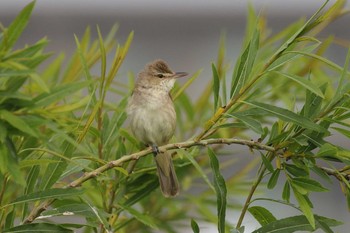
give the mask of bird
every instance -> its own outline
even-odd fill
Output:
[[[176,114],[172,98],[170,94],[176,80],[189,74],[185,72],[174,72],[165,61],[158,59],[146,65],[143,70],[139,73],[132,93],[128,101],[127,112],[130,123],[130,127],[133,134],[137,139],[146,145],[151,147],[155,159],[160,186],[162,192],[165,197],[173,197],[179,195],[179,185],[171,155],[168,151],[163,152],[159,151],[158,147],[167,144],[173,136],[176,128]]]

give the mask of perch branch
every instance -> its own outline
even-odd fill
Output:
[[[214,139],[209,139],[197,141],[192,140],[183,142],[169,144],[159,147],[159,151],[164,151],[176,149],[182,149],[189,148],[195,146],[205,146],[215,144],[228,144],[226,145],[234,144],[245,145],[252,149],[268,151],[273,153],[277,151],[274,147],[250,140],[235,139],[217,138],[212,138]],[[115,167],[120,167],[126,162],[138,160],[140,158],[152,153],[152,148],[147,148],[143,150],[129,155],[123,156],[116,160],[111,161],[92,171],[86,173],[72,182],[65,187],[68,188],[75,188],[82,185],[85,182]],[[28,217],[24,220],[23,224],[28,224],[32,222],[45,210],[56,200],[54,199],[50,199],[43,202],[32,210]]]

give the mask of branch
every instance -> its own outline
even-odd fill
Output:
[[[261,143],[249,140],[236,139],[216,138],[197,141],[192,140],[183,142],[164,145],[159,147],[159,151],[163,152],[168,150],[188,148],[195,146],[205,146],[215,144],[228,144],[226,145],[235,144],[244,145],[249,147],[251,149],[268,151],[273,153],[277,152],[275,148]],[[143,150],[129,155],[125,155],[120,158],[116,160],[111,161],[96,169],[83,175],[69,184],[64,188],[75,188],[82,185],[85,182],[115,167],[121,167],[124,163],[137,160],[152,153],[152,148],[148,148]],[[30,213],[23,223],[28,224],[32,222],[45,210],[56,200],[54,199],[50,199],[45,201],[35,208]]]
[[[246,140],[236,139],[214,138],[216,139],[210,139],[198,141],[189,141],[183,142],[164,145],[159,147],[159,150],[162,152],[175,149],[189,148],[195,146],[205,146],[213,144],[228,144],[226,145],[235,144],[246,145],[252,149],[269,151],[270,152],[274,152],[276,151],[274,147],[263,144],[258,142]],[[106,171],[116,167],[122,166],[126,162],[134,160],[138,160],[140,158],[152,153],[152,148],[147,148],[147,149],[128,155],[123,156],[119,159],[111,161],[104,165],[98,168],[93,171],[86,173],[82,176],[69,184],[68,187],[73,188],[79,186],[83,183],[90,179],[95,177]]]
[[[344,178],[345,179],[348,181],[350,181],[350,174],[348,173],[337,170],[332,169],[330,168],[324,167],[320,167],[321,169],[329,175],[333,176],[337,179],[342,182],[344,182]]]

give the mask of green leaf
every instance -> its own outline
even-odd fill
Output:
[[[268,170],[269,172],[273,173],[274,171],[274,169],[271,163],[266,157],[263,153],[259,153],[261,154],[261,158],[264,165]]]
[[[104,213],[106,212],[103,212],[99,209],[97,207],[93,206],[85,200],[86,204],[88,205],[95,216],[94,219],[95,219],[100,223],[99,225],[103,227],[106,232],[108,232],[110,226],[106,217]]]
[[[230,95],[231,98],[237,94],[246,82],[248,79],[250,74],[251,74],[257,53],[259,48],[259,40],[260,34],[256,27],[251,39],[248,45],[244,51],[238,59],[235,66],[234,72],[232,78],[232,82],[231,86]]]
[[[319,14],[326,5],[328,2],[329,1],[325,1],[325,3],[318,9],[316,13],[315,12],[304,25],[300,27],[298,27],[298,29],[287,41],[283,43],[277,51],[276,51],[272,57],[272,58],[276,58],[277,57],[290,47],[290,45],[294,43],[297,38],[303,35],[307,30],[306,30],[316,19]]]
[[[0,110],[0,119],[2,119],[7,122],[12,126],[17,129],[32,136],[37,137],[39,137],[38,136],[37,132],[28,125],[22,118],[15,115],[8,111],[4,110]]]
[[[282,195],[282,199],[288,202],[290,201],[290,185],[288,181],[286,181],[283,189]]]
[[[6,138],[5,143],[0,143],[0,176],[2,172],[2,174],[9,173],[11,176],[11,180],[18,184],[19,184],[23,186],[25,185],[25,180],[23,175],[18,164],[18,156],[14,145],[10,138]]]
[[[26,233],[30,232],[43,233],[73,233],[74,231],[63,227],[57,224],[45,223],[33,223],[31,224],[26,224],[17,226],[9,229],[5,229],[4,232],[5,233]]]
[[[304,117],[312,119],[313,118],[318,114],[321,108],[322,102],[323,99],[310,91],[306,91],[306,96],[305,103],[301,111],[301,115],[305,116]],[[320,89],[322,93],[325,93],[328,85],[326,82],[325,84],[321,85]]]
[[[225,233],[225,229],[226,205],[226,199],[227,191],[225,181],[223,177],[220,172],[220,169],[218,160],[213,150],[209,147],[208,148],[208,153],[212,170],[214,177],[214,186],[216,191],[217,201],[217,207],[218,225],[218,229],[219,233]]]
[[[307,79],[291,73],[286,73],[278,71],[275,71],[271,72],[282,76],[283,76],[296,82],[305,88],[318,96],[319,96],[324,99],[324,95],[321,90],[317,86]]]
[[[213,82],[213,86],[214,102],[214,112],[217,109],[219,97],[220,83],[219,75],[214,63],[212,63]]]
[[[13,202],[3,206],[0,209],[8,206],[23,203],[31,202],[46,199],[59,198],[57,199],[64,198],[71,198],[80,195],[84,193],[84,190],[76,189],[68,189],[53,188],[55,189],[50,189],[24,195],[14,200]]]
[[[311,208],[307,197],[300,193],[298,189],[295,188],[295,186],[291,186],[293,187],[294,195],[299,205],[299,207],[302,211],[313,229],[315,229],[315,220],[314,215]]]
[[[141,213],[135,209],[130,207],[124,206],[122,206],[122,208],[131,214],[134,218],[147,226],[148,226],[154,229],[158,229],[158,227],[154,218],[153,218],[147,213]]]
[[[343,96],[346,91],[346,86],[344,82],[348,76],[348,71],[350,60],[350,49],[348,49],[348,53],[347,54],[346,59],[343,70],[342,71],[341,76],[339,80],[337,89],[336,90],[336,94],[335,92],[333,99],[332,97],[332,101],[331,105],[337,101]]]
[[[297,125],[307,129],[313,130],[319,132],[328,132],[326,129],[319,125],[315,123],[309,119],[295,113],[289,110],[274,106],[262,103],[252,101],[250,102],[246,101],[242,101],[242,102],[247,104],[264,110],[286,122],[291,122]]]
[[[191,226],[193,233],[200,233],[200,231],[199,227],[197,223],[194,219],[191,219]]]
[[[16,42],[22,33],[26,26],[28,22],[35,4],[35,1],[33,1],[30,3],[25,7],[23,9],[17,16],[13,21],[5,32],[1,41],[0,47],[0,51],[5,51],[5,52],[11,49],[12,47]]]
[[[90,82],[86,81],[81,82],[69,83],[58,86],[52,89],[51,92],[42,94],[33,99],[35,103],[34,107],[38,108],[41,107],[45,107],[61,100],[68,96],[71,96],[73,93],[78,91],[88,86]]]
[[[331,68],[337,71],[343,71],[343,67],[340,66],[333,62],[329,60],[324,57],[320,56],[319,55],[306,52],[300,51],[287,51],[286,54],[298,54],[310,57],[316,60],[320,61],[325,64],[329,66]],[[348,73],[349,75],[349,72]]]
[[[276,169],[272,174],[268,182],[267,187],[269,189],[273,189],[276,185],[279,177],[280,171],[280,169]]]
[[[40,214],[42,215],[40,215],[42,219],[46,217],[49,218],[56,216],[72,216],[77,215],[87,217],[91,217],[89,218],[95,217],[95,215],[90,206],[86,204],[66,204],[68,205],[59,206],[59,207],[47,210],[46,210]]]
[[[300,54],[288,54],[284,53],[270,65],[268,71],[276,70],[278,68],[284,65],[285,63],[290,62],[301,56]],[[301,51],[307,52],[309,53],[311,52],[318,47],[320,43],[318,41],[317,44],[312,45],[302,49]]]
[[[26,184],[27,184],[24,191],[24,195],[26,195],[33,192],[34,188],[35,185],[38,180],[38,178],[40,170],[40,166],[36,165],[32,166],[26,180]],[[23,209],[22,216],[22,220],[24,219],[26,215],[28,210],[27,205],[27,203],[26,203],[24,208]]]
[[[296,185],[305,189],[305,190],[317,192],[324,192],[329,190],[325,188],[320,184],[320,183],[314,180],[309,179],[304,177],[296,177],[298,178],[293,178],[291,181],[293,185]]]
[[[272,214],[272,213],[265,208],[261,206],[251,206],[253,207],[249,207],[248,210],[253,216],[261,225],[262,226],[266,225],[272,222],[276,221],[276,219]]]
[[[326,144],[323,144],[319,150],[316,155],[320,157],[327,157],[332,156],[336,157],[338,153],[338,148],[335,146],[329,143],[324,143]]]
[[[293,164],[290,164],[284,163],[284,167],[289,173],[295,177],[304,177],[309,175],[309,172],[308,171]]]
[[[332,127],[332,129],[336,129],[335,130],[348,138],[350,138],[350,130],[349,130],[342,128],[336,127]]]
[[[215,192],[215,189],[213,185],[210,181],[208,177],[202,168],[198,163],[193,157],[193,154],[194,154],[199,151],[195,149],[192,152],[192,153],[188,153],[186,150],[180,151],[185,154],[186,157],[196,169],[201,176],[211,189]]]
[[[75,40],[77,45],[77,49],[81,64],[82,64],[83,70],[85,74],[86,80],[89,81],[89,86],[88,84],[89,91],[92,95],[92,99],[94,104],[96,103],[96,98],[94,94],[93,95],[94,91],[93,79],[89,69],[89,66],[83,50],[77,37],[78,36],[75,36]],[[101,60],[101,63],[103,63],[103,57]],[[104,77],[101,78],[104,80]],[[102,83],[99,85],[103,85]]]
[[[159,183],[157,179],[152,179],[154,180],[151,180],[143,187],[139,190],[133,195],[124,202],[126,203],[123,203],[123,206],[131,206],[146,197],[153,191],[157,188],[159,187]],[[133,184],[128,184],[131,186],[133,186]],[[150,179],[150,177],[146,177],[149,179]],[[142,181],[144,182],[144,178]]]
[[[227,116],[231,116],[239,120],[240,121],[250,129],[259,134],[259,135],[263,134],[263,131],[261,123],[257,120],[244,114],[242,114],[238,112],[239,113],[226,114]]]
[[[300,216],[295,216],[289,217],[275,221],[263,226],[260,228],[252,232],[253,233],[286,233],[303,232],[308,231],[306,232],[314,231],[314,229],[309,223],[306,217],[302,215],[298,215]],[[331,227],[333,226],[337,226],[342,223],[335,220],[315,215],[315,217],[317,221],[316,229],[322,228],[321,224],[323,223]]]

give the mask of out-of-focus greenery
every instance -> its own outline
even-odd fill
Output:
[[[310,231],[318,229],[329,232],[341,223],[330,216],[320,216],[312,211],[315,204],[309,193],[330,191],[320,183],[332,179],[338,181],[346,199],[350,204],[350,151],[327,140],[334,131],[350,139],[350,82],[348,69],[350,52],[344,60],[344,66],[339,66],[325,57],[326,51],[336,39],[332,36],[320,39],[317,34],[333,21],[347,12],[344,8],[345,1],[341,0],[328,7],[328,1],[308,20],[301,19],[275,34],[270,33],[265,18],[258,16],[252,7],[248,8],[247,27],[241,53],[234,66],[227,63],[224,38],[222,39],[216,63],[211,64],[213,78],[197,100],[191,100],[185,89],[200,75],[200,71],[192,75],[184,86],[176,86],[172,94],[178,115],[177,132],[172,142],[190,142],[187,149],[174,150],[174,161],[182,188],[180,196],[169,200],[161,195],[152,156],[143,156],[136,160],[127,156],[142,149],[127,128],[125,108],[134,79],[130,76],[130,87],[118,81],[118,71],[132,42],[133,31],[122,44],[115,42],[117,27],[113,27],[107,36],[103,36],[97,27],[97,40],[92,41],[90,27],[81,38],[76,38],[77,49],[70,59],[61,54],[55,55],[53,61],[38,69],[39,65],[52,55],[43,52],[48,42],[46,38],[20,49],[13,48],[28,22],[35,3],[28,4],[8,27],[1,26],[0,43],[0,231],[5,232],[72,232],[78,229],[82,232],[151,232],[157,229],[163,232],[182,232],[184,228],[199,232],[203,223],[208,222],[217,225],[219,232],[244,232],[244,217],[250,213],[261,226],[254,233]],[[251,135],[259,139],[255,142],[241,140],[242,144],[247,146],[247,153],[255,152],[250,163],[230,177],[224,177],[221,172],[235,162],[238,153],[223,145],[233,138],[250,139]],[[273,201],[282,209],[295,208],[301,212],[297,215],[281,219],[259,204],[256,200]],[[256,192],[259,187],[273,189],[282,196],[279,200],[263,198]],[[240,211],[239,219],[226,219],[226,211]],[[100,73],[97,77],[89,71],[93,65],[100,65]],[[215,145],[202,146],[211,138],[219,139]],[[277,180],[285,182],[283,190],[276,188]],[[247,201],[242,205],[236,201],[237,194]],[[106,56],[114,52],[114,61],[108,62]],[[248,177],[252,170],[258,170],[255,178]],[[124,161],[114,166],[110,161]],[[204,142],[199,147],[196,142]]]

